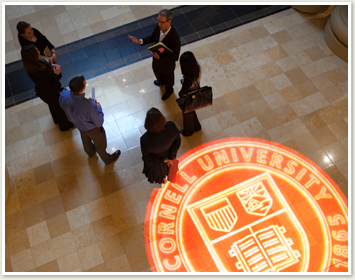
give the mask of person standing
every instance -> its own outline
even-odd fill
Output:
[[[180,60],[180,66],[183,77],[181,81],[182,87],[179,93],[179,97],[181,97],[193,90],[199,88],[202,73],[201,68],[195,57],[193,53],[189,51],[182,53]],[[191,136],[195,132],[201,130],[201,125],[198,119],[195,111],[187,113],[183,113],[183,123],[184,127],[181,131],[183,136]]]
[[[177,60],[178,62],[181,46],[181,44],[179,36],[175,28],[171,25],[172,19],[172,14],[170,10],[165,9],[160,11],[158,15],[157,24],[152,34],[142,39],[138,39],[135,37],[129,35],[128,37],[135,43],[142,45],[142,46],[151,43],[157,44],[155,43],[161,42],[169,48],[173,53],[173,55],[160,56],[157,52],[152,52],[153,58],[152,67],[157,80],[153,81],[156,86],[160,86],[165,85],[165,92],[163,96],[162,95],[162,100],[166,100],[171,96],[174,91],[173,87],[174,83],[174,76],[175,64]]]
[[[40,52],[41,55],[44,56],[50,57],[53,63],[55,63],[57,59],[57,55],[55,49],[55,48],[51,42],[40,32],[36,29],[31,27],[32,26],[28,23],[23,21],[19,21],[16,27],[18,32],[18,39],[21,46],[22,47],[29,44],[34,44]],[[44,51],[47,50],[49,51]]]
[[[179,131],[174,123],[170,121],[166,122],[165,118],[159,110],[153,107],[147,112],[144,126],[147,132],[142,135],[140,139],[141,150],[142,152],[142,157],[144,164],[143,172],[150,183],[164,183],[167,177],[169,171],[169,167],[174,159],[175,159],[179,148],[181,144],[181,139]]]
[[[85,98],[85,94],[86,82],[84,76],[79,76],[70,80],[69,85],[70,91],[66,90],[61,93],[59,100],[60,105],[63,109],[70,120],[73,122],[80,132],[84,150],[90,158],[97,152],[104,163],[107,165],[115,161],[119,158],[121,152],[119,149],[112,154],[106,153],[107,143],[106,134],[103,127],[104,115],[100,103],[95,100]]]
[[[66,131],[75,126],[69,121],[65,113],[59,104],[59,98],[62,88],[59,80],[61,76],[61,66],[54,64],[52,65],[45,60],[41,60],[41,56],[39,50],[32,44],[30,45],[25,45],[21,50],[21,54],[23,65],[31,80],[34,82],[36,94],[43,101],[48,104],[51,115],[55,124],[58,124],[61,131]]]

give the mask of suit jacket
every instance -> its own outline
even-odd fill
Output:
[[[44,56],[44,51],[47,46],[51,51],[54,47],[48,39],[41,33],[36,29],[34,28],[32,28],[34,32],[34,36],[38,39],[37,40],[36,42],[30,41],[26,39],[22,36],[19,33],[18,35],[18,39],[21,46],[22,47],[29,44],[34,44],[40,52],[40,54]]]
[[[181,48],[181,44],[179,36],[176,30],[173,26],[171,26],[171,30],[169,32],[162,41],[168,48],[172,50],[174,55],[172,56],[161,56],[159,60],[153,59],[160,63],[173,63],[175,66],[175,61],[178,61],[180,53]],[[142,39],[143,41],[142,45],[148,44],[150,43],[154,43],[154,44],[159,42],[160,32],[160,30],[158,24],[157,24],[152,34]]]

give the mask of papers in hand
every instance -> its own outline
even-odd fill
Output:
[[[173,51],[167,47],[164,43],[160,42],[158,42],[158,43],[147,48],[150,50],[150,51],[158,53],[160,55],[164,54],[163,55],[167,54],[168,55],[172,55],[173,53]]]
[[[91,97],[93,102],[95,103],[95,89],[96,88],[92,87]]]

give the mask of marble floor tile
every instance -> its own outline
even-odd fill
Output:
[[[91,245],[84,248],[78,250],[78,254],[84,271],[85,270],[86,270],[96,266],[103,263],[104,262],[99,245],[96,243]]]
[[[54,123],[47,104],[37,98],[5,110],[5,161],[11,177],[11,191],[5,207],[5,271],[24,272],[150,272],[151,268],[147,260],[144,241],[144,229],[145,213],[152,190],[162,187],[158,184],[149,184],[142,172],[143,168],[139,139],[145,131],[144,122],[147,110],[153,106],[161,110],[168,120],[173,121],[182,129],[181,111],[174,101],[180,89],[181,69],[177,62],[175,73],[175,96],[165,101],[160,100],[165,87],[157,88],[153,83],[154,75],[149,58],[88,80],[87,93],[95,86],[97,100],[101,102],[105,116],[104,125],[108,141],[108,153],[120,149],[123,153],[114,165],[106,166],[97,155],[89,159],[84,151],[78,129],[62,133]],[[193,51],[202,68],[201,85],[211,85],[214,93],[213,106],[196,111],[203,129],[190,137],[183,137],[178,156],[201,144],[226,137],[253,137],[269,140],[295,150],[314,162],[348,195],[348,64],[333,54],[323,39],[324,19],[301,15],[293,9],[287,10],[183,46],[182,51]],[[10,5],[5,8],[6,48],[5,52],[6,64],[20,59],[16,25],[20,18],[27,20],[46,34],[59,46],[156,14],[158,10],[172,5],[70,5],[44,6],[32,5],[20,6]],[[51,34],[58,34],[53,40]]]
[[[99,244],[104,261],[106,262],[119,256],[124,255],[124,250],[122,246],[121,241],[117,233],[113,235],[100,241],[99,240]]]
[[[50,239],[50,237],[46,221],[44,221],[42,222],[27,228],[26,229],[28,235],[30,246],[32,247]]]
[[[30,270],[35,268],[35,266],[33,260],[32,254],[30,249],[27,249],[10,257],[12,267],[12,271],[15,272],[26,272]]]
[[[49,219],[46,221],[49,232],[52,239],[56,237],[66,233],[70,231],[70,226],[67,217],[65,213],[63,213],[59,215]]]
[[[76,248],[72,233],[70,232],[67,233],[62,235],[61,235],[51,240],[52,242],[52,246],[54,250],[57,259],[72,253],[76,251]]]
[[[50,240],[48,240],[35,246],[31,247],[32,256],[34,261],[35,267],[43,265],[47,263],[56,259],[55,253]]]
[[[77,251],[58,259],[58,265],[60,272],[79,272],[83,271],[79,256]]]
[[[104,198],[100,198],[98,199],[87,204],[86,203],[86,208],[90,218],[91,222],[93,222],[104,217],[108,216],[110,213],[110,211]]]
[[[83,205],[76,208],[66,212],[66,213],[71,230],[73,230],[80,227],[90,223],[90,219],[87,211],[85,205]]]

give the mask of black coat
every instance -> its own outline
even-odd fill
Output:
[[[22,47],[29,44],[34,44],[43,56],[45,55],[44,52],[45,48],[48,47],[51,51],[54,47],[48,39],[36,29],[34,28],[32,28],[34,32],[34,36],[37,37],[37,41],[36,42],[30,41],[26,39],[22,36],[19,33],[18,35],[18,39],[21,46]]]
[[[166,163],[164,163],[165,158],[171,159],[175,159],[179,148],[181,143],[180,133],[176,126],[173,122],[169,121],[166,124],[166,129],[158,133],[151,132],[147,132],[141,136],[140,141],[142,156],[144,163],[143,173],[145,174],[148,179],[149,183],[163,183],[163,180],[168,173],[169,169]]]
[[[65,131],[73,127],[73,125],[68,119],[65,113],[59,104],[59,100],[61,85],[59,81],[60,75],[55,74],[50,64],[41,61],[39,62],[45,66],[44,70],[33,73],[28,72],[28,74],[31,79],[35,84],[36,95],[41,98],[44,102],[48,104],[54,123],[59,125],[60,130]]]
[[[59,100],[59,94],[61,86],[60,80],[60,75],[55,74],[52,68],[49,63],[45,63],[41,61],[39,62],[44,65],[45,69],[41,71],[34,73],[27,73],[31,79],[35,84],[36,95],[42,99],[45,103],[50,103],[54,100]]]
[[[175,66],[175,61],[178,61],[180,53],[181,48],[181,44],[179,36],[176,30],[173,26],[171,26],[171,30],[169,32],[162,41],[168,48],[172,50],[174,55],[165,56],[161,56],[159,60],[158,60],[160,64],[169,63],[173,63]],[[158,24],[157,24],[152,34],[142,39],[143,41],[142,45],[152,43],[154,44],[159,42],[160,32],[160,30]],[[156,60],[155,58],[152,59]]]

